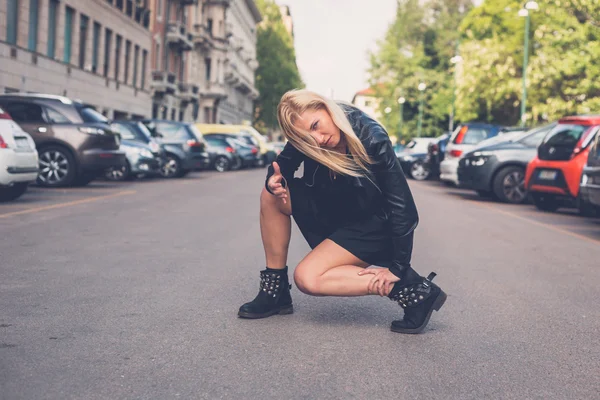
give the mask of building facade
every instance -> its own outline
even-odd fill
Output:
[[[149,0],[2,0],[0,4],[0,92],[34,92],[61,95],[80,100],[94,107],[109,118],[148,117],[151,111],[150,77],[149,62],[151,48]]]
[[[377,120],[381,120],[381,115],[379,111],[379,99],[375,95],[375,90],[371,88],[367,88],[356,93],[352,99],[351,103],[364,112],[373,118]]]
[[[294,40],[294,26],[290,8],[286,5],[282,5],[281,7],[280,5],[280,12],[282,16],[282,20],[287,32],[291,37],[293,42]]]
[[[152,0],[150,5],[152,18],[151,26],[152,38],[151,66],[152,110],[152,117],[156,118],[180,121],[196,121],[198,114],[200,95],[200,84],[190,82],[190,54],[194,47],[194,41],[190,16],[191,8],[198,4],[198,0]]]
[[[262,18],[253,0],[201,0],[192,7],[191,18],[194,46],[190,63],[190,81],[200,83],[199,113],[196,119],[204,123],[225,123],[236,124],[253,121],[254,100],[259,96],[254,84],[255,71],[258,66],[256,59],[256,25]]]

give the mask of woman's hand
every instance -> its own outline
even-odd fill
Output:
[[[281,173],[280,168],[277,162],[273,162],[274,174],[269,178],[268,182],[268,186],[269,190],[273,193],[273,195],[283,200],[283,203],[286,205],[287,191],[281,184],[283,177]]]
[[[368,286],[368,293],[371,294],[376,293],[383,297],[388,295],[393,285],[401,279],[388,270],[390,269],[377,267],[375,268],[367,268],[359,272],[358,275],[365,275],[370,274],[374,275]]]

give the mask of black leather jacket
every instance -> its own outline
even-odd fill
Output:
[[[366,177],[355,178],[350,176],[351,183],[355,190],[361,205],[388,221],[394,248],[394,257],[390,269],[397,277],[402,277],[404,270],[410,266],[412,250],[413,232],[418,223],[418,214],[413,198],[402,169],[386,131],[379,123],[357,108],[343,104],[339,104],[346,114],[355,133],[359,137],[371,159],[374,163],[370,166],[371,180]],[[324,166],[306,156],[288,142],[276,160],[283,176],[288,181],[292,180],[296,170],[304,161],[304,174],[303,181],[309,186],[314,185],[314,179],[317,168]],[[265,186],[268,191],[267,182],[274,172],[273,167],[269,166]]]

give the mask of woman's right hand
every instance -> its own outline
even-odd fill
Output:
[[[275,196],[283,200],[284,204],[288,202],[286,201],[287,195],[287,191],[282,185],[283,176],[281,173],[280,168],[277,162],[273,162],[272,167],[273,165],[274,173],[269,179],[268,182],[268,187],[271,192]]]

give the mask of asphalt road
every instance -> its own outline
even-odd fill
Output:
[[[390,332],[388,323],[402,315],[398,306],[384,297],[320,298],[307,296],[293,288],[295,314],[251,321],[236,318],[238,306],[254,297],[258,290],[258,272],[264,265],[258,222],[258,197],[264,178],[264,169],[224,173],[197,173],[178,181],[146,181],[122,184],[99,182],[84,188],[48,190],[33,188],[18,202],[0,206],[0,399],[425,399],[600,399],[600,220],[588,220],[567,212],[552,214],[538,212],[531,206],[509,206],[482,200],[469,193],[430,182],[411,182],[420,214],[413,257],[415,268],[422,274],[437,271],[436,282],[450,295],[442,311],[434,314],[424,335],[403,335]],[[293,234],[289,263],[293,267],[309,249],[296,229]]]

